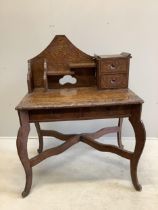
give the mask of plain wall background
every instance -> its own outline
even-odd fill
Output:
[[[135,0],[131,1],[127,0],[80,0],[76,1],[72,0],[12,0],[0,0],[0,107],[0,136],[16,136],[19,125],[18,117],[14,108],[27,91],[27,84],[26,80],[27,70],[27,60],[40,53],[50,42],[56,34],[64,34],[79,48],[89,54],[114,54],[122,52],[130,52],[133,57],[131,61],[129,87],[145,100],[143,108],[142,118],[146,127],[148,137],[158,137],[158,43],[158,0]],[[104,126],[116,123],[116,120],[110,121],[103,120],[95,121],[73,122],[45,124],[45,127],[51,127],[64,132],[69,132],[92,131]],[[133,132],[129,123],[124,123],[124,136],[133,136]],[[34,128],[30,135],[36,135]]]

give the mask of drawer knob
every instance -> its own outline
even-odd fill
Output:
[[[111,84],[114,84],[116,81],[116,79],[112,79],[111,82]]]
[[[110,64],[109,66],[111,71],[112,70],[116,69],[116,66],[114,64]]]

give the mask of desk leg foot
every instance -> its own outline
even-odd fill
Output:
[[[137,191],[141,191],[142,189],[141,185],[139,183],[137,175],[137,170],[138,164],[141,154],[142,154],[146,139],[146,133],[145,128],[142,121],[140,120],[141,112],[141,106],[139,109],[135,110],[135,111],[129,119],[133,127],[135,134],[136,142],[134,152],[130,161],[130,167],[132,182],[134,186]]]
[[[140,191],[142,191],[142,187],[139,182],[138,180],[137,173],[137,169],[138,163],[134,163],[131,159],[130,168],[131,166],[131,176],[133,185],[135,189],[135,190]]]
[[[25,189],[22,193],[22,197],[24,198],[29,194],[30,190],[29,191],[25,191]]]
[[[39,140],[39,149],[36,151],[40,154],[43,150],[43,135],[41,133],[40,124],[37,122],[35,122],[35,126],[38,134]]]
[[[28,135],[30,130],[29,119],[27,112],[20,111],[19,114],[20,123],[20,127],[18,132],[17,141],[17,149],[20,160],[24,168],[26,177],[26,182],[24,190],[22,194],[22,197],[26,197],[29,193],[31,188],[32,182],[32,168],[30,164],[30,161],[28,157],[27,147]]]

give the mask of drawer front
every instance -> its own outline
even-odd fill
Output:
[[[117,118],[121,116],[130,116],[131,112],[131,106],[125,106],[121,105],[116,107],[114,106],[101,106],[73,108],[54,109],[50,110],[33,110],[29,111],[29,120],[31,123],[34,122],[49,122],[58,121],[77,120],[84,120],[93,119],[112,118]]]
[[[108,59],[104,60],[104,59],[100,61],[101,63],[100,67],[100,71],[103,73],[115,73],[122,72],[127,73],[128,71],[128,60],[126,59]]]
[[[106,89],[117,88],[127,88],[128,86],[128,78],[127,74],[117,74],[107,75],[109,74],[105,75],[107,74],[101,76],[101,82],[100,80],[101,87],[99,87],[103,89],[106,88],[104,89],[108,88]]]

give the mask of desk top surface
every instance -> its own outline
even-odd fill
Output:
[[[128,89],[122,89],[102,90],[98,90],[97,87],[82,87],[78,88],[74,88],[56,89],[50,90],[45,92],[44,89],[40,88],[35,89],[32,93],[27,94],[22,100],[16,108],[18,110],[23,110],[44,109],[65,108],[83,107],[102,106],[122,105],[133,104],[142,104],[143,100],[130,90]]]

